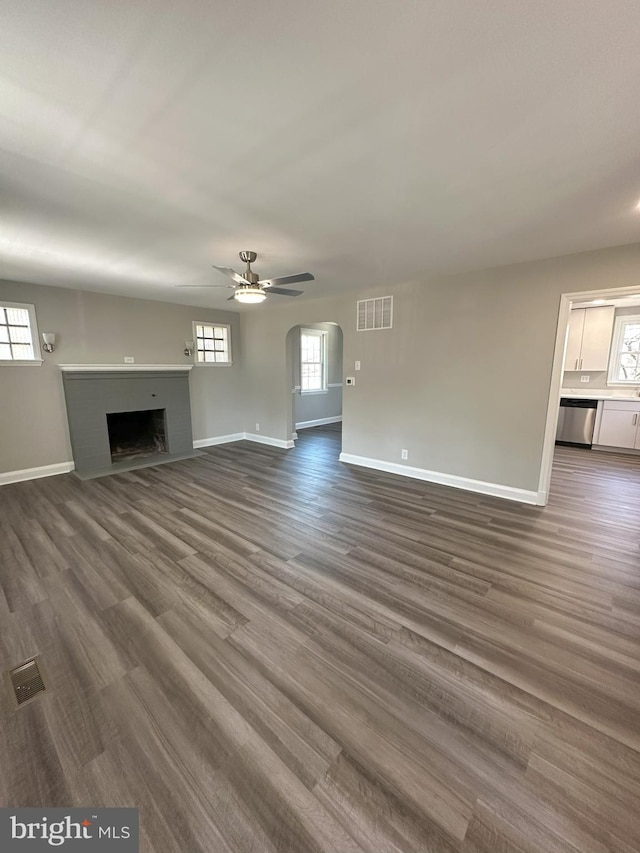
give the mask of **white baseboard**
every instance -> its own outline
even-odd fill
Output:
[[[71,472],[75,467],[73,461],[65,462],[2,473],[0,473],[0,486],[18,482],[41,478]]]
[[[202,439],[194,440],[193,445],[194,449],[211,446],[243,440],[245,437],[245,432],[230,434],[219,436]]]
[[[295,426],[296,430],[304,429],[334,423],[342,422],[342,415],[323,418],[296,423]]]
[[[528,504],[543,505],[545,494],[507,486],[428,470],[345,453],[341,453],[339,459],[342,462],[408,477],[475,492]]]
[[[244,433],[242,437],[246,440],[258,443],[286,449],[293,448],[295,445],[293,440],[288,440],[278,439],[267,436],[256,434]]]

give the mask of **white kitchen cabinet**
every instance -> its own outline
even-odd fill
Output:
[[[597,307],[573,309],[570,313],[566,353],[565,357],[564,370],[599,371],[604,371],[608,369],[608,364],[615,310],[614,306],[601,306]]]
[[[602,412],[598,434],[595,441],[598,445],[634,449],[640,449],[640,402],[624,402],[606,401]]]

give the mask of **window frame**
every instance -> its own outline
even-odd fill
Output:
[[[300,372],[300,394],[307,396],[309,395],[328,394],[328,357],[327,348],[328,332],[324,330],[308,328],[300,328],[300,352],[299,356]],[[320,347],[321,383],[322,387],[319,389],[303,389],[303,368],[304,364],[316,362],[302,362],[303,352],[302,340],[303,336],[308,336],[320,338],[321,343]]]
[[[193,356],[195,366],[202,367],[226,367],[233,366],[231,325],[226,323],[220,323],[212,321],[204,321],[194,320],[192,323],[192,331],[194,346]],[[200,361],[198,358],[199,349],[198,348],[197,326],[208,327],[214,329],[226,329],[227,345],[227,360],[211,361]]]
[[[640,386],[640,379],[625,380],[618,377],[622,352],[622,345],[624,338],[625,327],[629,324],[640,325],[640,314],[633,315],[624,315],[618,316],[615,320],[608,366],[607,379],[607,385],[624,387],[635,386]]]
[[[31,336],[31,344],[34,354],[33,359],[7,359],[0,357],[0,366],[40,366],[44,362],[41,356],[40,341],[37,323],[35,305],[28,303],[17,303],[6,301],[0,301],[0,307],[3,308],[28,310],[29,318],[29,329]]]

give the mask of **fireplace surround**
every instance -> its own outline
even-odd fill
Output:
[[[193,448],[189,387],[189,366],[155,365],[61,365],[75,472],[82,480],[133,468],[177,460],[199,455]]]

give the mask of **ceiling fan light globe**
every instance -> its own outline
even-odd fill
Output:
[[[254,304],[262,302],[266,297],[265,292],[259,287],[243,287],[237,289],[234,295],[235,300],[247,304]]]

